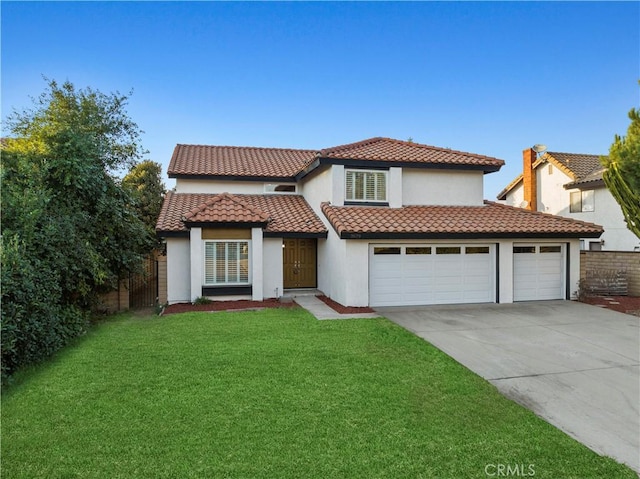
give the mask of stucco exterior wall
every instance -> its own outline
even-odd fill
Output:
[[[483,205],[483,173],[479,171],[462,171],[446,170],[416,169],[404,168],[402,172],[402,205],[441,205],[474,206]]]
[[[537,209],[541,212],[565,216],[569,213],[569,195],[568,191],[564,189],[563,185],[573,180],[562,171],[553,165],[547,163],[542,165],[536,169],[537,185]]]
[[[168,304],[187,302],[191,301],[190,290],[190,243],[188,238],[167,238],[166,242],[167,246],[167,300]]]
[[[175,193],[202,193],[213,194],[226,192],[238,194],[265,194],[265,184],[276,184],[272,182],[248,181],[230,181],[212,180],[182,179],[176,179]],[[295,185],[295,183],[276,183],[279,184],[286,184]]]
[[[344,305],[348,305],[347,286],[352,271],[347,270],[346,259],[346,241],[340,239],[333,229],[330,226],[327,240],[318,240],[318,289],[331,298]]]
[[[321,214],[320,209],[320,203],[332,200],[332,170],[335,166],[326,168],[319,172],[306,177],[302,181],[298,186],[300,195],[301,193],[307,202],[320,218],[324,219],[324,215]]]
[[[605,231],[599,239],[591,238],[582,240],[584,249],[589,249],[589,243],[604,240],[601,250],[614,251],[634,251],[634,248],[640,249],[640,240],[627,229],[621,209],[607,188],[603,186],[594,189],[594,211],[570,213],[570,192],[581,191],[577,189],[566,190],[563,185],[572,181],[570,177],[553,165],[546,163],[536,169],[538,192],[538,211],[562,216],[603,226]],[[523,187],[521,183],[507,194],[506,204],[513,206],[520,207],[523,199]]]
[[[632,232],[627,229],[622,210],[606,187],[594,188],[594,212],[569,213],[568,208],[560,215],[579,220],[598,224],[603,226],[605,231],[599,239],[585,239],[585,249],[589,249],[588,242],[602,242],[602,250],[615,251],[633,251],[635,246],[640,250],[640,240]],[[568,199],[570,193],[579,190],[574,189],[565,191]]]
[[[504,203],[510,206],[518,207],[522,207],[522,204],[524,200],[524,191],[522,183],[515,187],[507,194],[506,199]]]
[[[283,250],[282,246],[283,242],[281,238],[263,238],[263,273],[264,277],[263,284],[263,292],[264,298],[277,298],[283,295]]]

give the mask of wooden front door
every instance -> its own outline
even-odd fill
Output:
[[[317,239],[290,239],[286,238],[282,240],[284,245],[283,258],[284,289],[297,288],[313,288],[317,287],[316,275],[317,255]]]

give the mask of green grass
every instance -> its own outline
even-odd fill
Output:
[[[495,388],[423,341],[386,320],[317,321],[300,308],[246,312],[181,314],[159,318],[119,317],[98,325],[84,338],[49,361],[18,376],[2,397],[2,478],[155,478],[220,477],[243,478],[370,478],[485,477],[487,464],[533,465],[536,478],[616,478],[637,476],[628,468],[596,454],[516,404],[502,397]]]

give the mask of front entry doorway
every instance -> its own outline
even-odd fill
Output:
[[[316,272],[317,264],[317,240],[314,238],[298,238],[294,239],[286,238],[283,241],[284,248],[283,253],[283,279],[285,289],[300,288],[317,288],[317,276]]]

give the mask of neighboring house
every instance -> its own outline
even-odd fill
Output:
[[[169,177],[177,179],[175,190],[167,194],[157,225],[157,234],[166,240],[168,303],[189,302],[201,296],[222,298],[245,297],[257,300],[280,296],[290,288],[316,288],[342,305],[363,306],[496,302],[543,299],[568,299],[576,289],[579,276],[579,238],[599,238],[603,228],[593,224],[525,210],[483,200],[483,175],[498,171],[504,162],[494,158],[387,138],[376,138],[319,151],[244,147],[176,145],[168,170]]]
[[[604,232],[600,239],[586,237],[581,239],[581,249],[598,250],[640,251],[640,241],[627,227],[620,207],[602,180],[604,170],[597,155],[548,152],[539,155],[532,149],[523,150],[523,173],[516,178],[502,191],[498,194],[498,199],[509,205],[595,223],[603,226]]]

